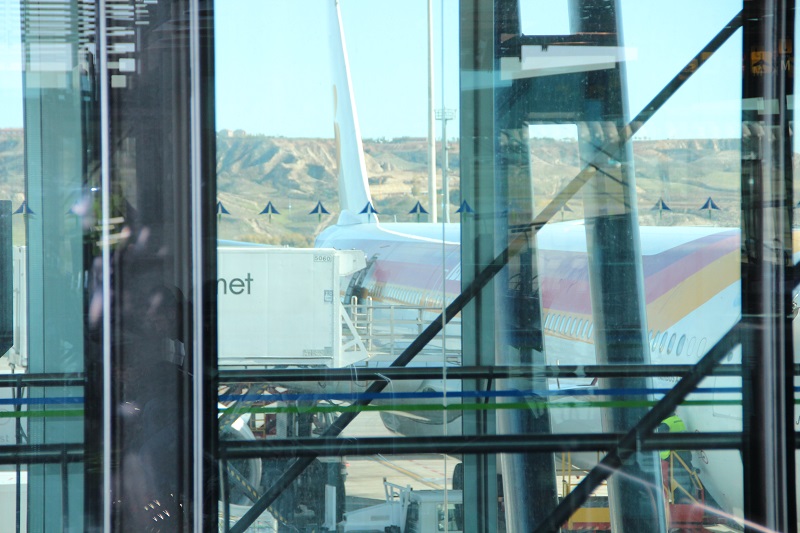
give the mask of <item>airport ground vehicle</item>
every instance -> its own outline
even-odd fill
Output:
[[[409,486],[404,487],[384,481],[386,502],[373,506],[346,513],[342,531],[349,533],[437,533],[443,531],[457,532],[462,530],[463,526],[459,512],[462,502],[462,492],[458,490],[414,490]]]

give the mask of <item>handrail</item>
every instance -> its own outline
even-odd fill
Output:
[[[704,489],[702,482],[694,469],[687,465],[685,461],[672,449],[669,454],[669,482],[667,488],[669,503],[675,503],[675,492],[679,490],[690,499],[692,503],[697,503],[698,501],[695,495],[689,492],[674,476],[675,466],[675,459],[677,459],[679,466],[687,473],[694,489],[698,490],[694,494],[701,494]]]
[[[87,383],[85,373],[81,372],[74,373],[30,373],[8,374],[0,374],[0,388],[11,387],[41,387],[56,386],[60,387],[69,386],[83,386]]]
[[[370,297],[360,300],[353,295],[348,303],[342,303],[355,328],[371,355],[384,354],[397,355],[421,333],[442,311],[440,307],[396,303],[376,302]],[[457,356],[461,354],[460,317],[452,319],[449,330],[439,334],[438,339],[444,338],[446,349],[448,345],[452,347],[446,350],[447,354]],[[436,351],[440,353],[441,349],[437,347]]]

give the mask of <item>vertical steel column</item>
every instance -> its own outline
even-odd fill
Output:
[[[192,345],[191,352],[195,354],[194,371],[193,432],[195,436],[193,449],[194,481],[193,499],[195,531],[214,533],[218,531],[218,504],[221,488],[217,463],[219,434],[217,412],[218,369],[217,352],[217,221],[215,213],[217,197],[216,182],[216,164],[214,0],[192,0],[190,4],[192,29],[190,62],[192,94],[192,165],[191,202],[192,265]]]
[[[18,455],[15,462],[15,528],[16,533],[21,533],[22,506],[21,501],[21,478],[22,464]],[[19,446],[22,442],[22,437],[21,404],[14,405],[15,419],[15,445]],[[19,383],[15,388],[16,393],[14,397],[17,399],[22,399],[22,387]],[[30,506],[26,505],[26,518]]]
[[[25,225],[27,264],[27,300],[29,356],[28,373],[80,372],[84,370],[86,337],[83,326],[85,299],[77,280],[83,279],[85,264],[82,256],[83,232],[75,217],[64,212],[75,203],[87,175],[83,155],[88,143],[83,135],[81,118],[82,104],[79,68],[80,53],[87,47],[80,30],[91,19],[76,0],[58,0],[44,4],[30,0],[20,2],[22,22],[25,176],[25,199],[27,206],[35,215],[17,215]],[[63,518],[51,510],[61,507],[64,485],[58,465],[30,465],[28,469],[28,528],[32,531],[63,532]],[[83,443],[85,434],[81,418],[45,416],[51,407],[44,405],[30,405],[29,410],[37,415],[27,419],[29,444]],[[84,469],[70,467],[66,487],[71,492],[68,522],[75,530],[85,530],[83,496],[85,484]],[[27,390],[31,398],[54,396],[78,398],[85,394],[81,387],[50,388],[32,387]],[[42,50],[60,50],[52,61],[43,59]]]
[[[13,271],[12,220],[12,205],[10,200],[0,200],[0,357],[12,347],[14,342],[13,335]]]
[[[620,139],[614,150],[598,159],[600,147],[612,145],[628,122],[625,64],[621,61],[614,68],[585,73],[582,120],[578,125],[581,160],[586,161],[601,161],[584,189],[584,207],[597,364],[646,364],[650,362],[647,335],[643,280],[632,150],[631,144]],[[640,452],[633,455],[609,481],[609,502],[614,530],[628,533],[642,531],[664,531],[666,526],[660,464],[656,452]],[[623,46],[619,0],[570,0],[570,31],[608,36],[610,46]],[[603,412],[603,429],[608,432],[627,432],[645,415],[646,408],[610,408]],[[611,378],[603,381],[605,386],[611,388],[647,388],[650,380],[643,378]]]
[[[494,78],[495,0],[461,0],[460,4],[461,138],[461,195],[475,210],[475,215],[461,214],[462,288],[467,286],[504,248],[496,240],[499,208],[495,188],[495,155]],[[497,531],[497,488],[496,456],[486,455],[464,455],[464,519],[465,533]],[[489,283],[462,312],[462,365],[493,365],[496,346],[494,281]],[[463,414],[463,435],[494,433],[495,417],[492,410],[478,410]],[[464,391],[481,389],[486,384],[478,380],[468,380],[461,383]]]
[[[502,346],[497,355],[497,364],[539,369],[544,369],[546,363],[542,344],[541,311],[536,270],[535,235],[530,235],[524,249],[509,262],[509,277],[498,277],[498,286],[513,276],[518,280],[511,286],[505,285],[509,297],[506,302],[506,308],[501,311],[501,323],[507,327]],[[501,455],[501,461],[506,524],[509,532],[531,532],[558,504],[554,455],[550,453],[517,453]],[[551,434],[550,413],[546,405],[546,396],[534,395],[526,399],[540,404],[526,410],[500,410],[497,415],[498,431],[510,435],[537,434]],[[547,379],[535,375],[531,378],[500,380],[499,390],[524,390],[547,391]]]
[[[794,3],[786,0],[766,0],[762,2],[745,1],[743,50],[742,163],[742,317],[747,327],[743,336],[743,454],[745,519],[774,531],[797,531],[794,441],[791,300],[792,239],[791,225],[793,205],[791,112],[788,108],[788,99],[793,93],[793,73]],[[754,526],[746,526],[747,531],[762,530]]]
[[[528,122],[532,99],[547,100],[549,95],[538,94],[525,79],[497,84],[495,110],[497,144],[496,189],[501,192],[502,212],[506,213],[504,242],[518,241],[515,249],[511,249],[508,267],[499,273],[495,286],[503,302],[497,313],[499,336],[495,360],[498,365],[538,369],[546,366],[537,254],[537,236],[530,229],[534,216],[534,183],[531,168]],[[558,504],[554,454],[517,453],[500,455],[506,523],[508,532],[527,532],[533,530]],[[527,399],[539,405],[526,409],[500,409],[497,414],[498,432],[511,435],[551,433],[550,411],[546,406],[546,395],[531,394]],[[519,0],[499,0],[495,15],[495,41],[499,47],[512,36],[521,36]],[[548,391],[547,379],[536,375],[530,378],[499,380],[499,390]],[[511,54],[517,59],[519,48],[497,50],[495,68],[499,72],[505,59]],[[539,103],[545,107],[552,102]]]
[[[102,380],[94,373],[87,387],[89,394],[96,394],[101,384],[106,401],[103,494],[114,502],[104,508],[103,531],[145,530],[150,527],[179,531],[217,531],[216,435],[216,332],[215,279],[216,242],[214,209],[215,195],[215,143],[213,101],[213,74],[212,5],[207,0],[169,0],[140,5],[133,0],[100,2],[99,40],[99,99],[102,111],[100,128],[103,208],[101,246],[105,267],[94,275],[103,282],[94,288],[94,300],[102,298],[104,312],[101,325],[94,316],[93,327],[104,334]]]

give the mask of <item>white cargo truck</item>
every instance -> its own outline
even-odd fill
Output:
[[[462,490],[425,490],[415,491],[409,486],[404,487],[384,481],[386,502],[345,513],[345,520],[341,527],[345,533],[438,533],[444,531],[456,533],[463,530]]]
[[[363,252],[354,250],[253,247],[219,247],[218,252],[218,278],[217,283],[218,307],[219,365],[228,367],[307,366],[344,367],[367,358],[368,354],[341,303],[342,286],[349,276],[366,266]],[[350,330],[343,336],[343,328]]]

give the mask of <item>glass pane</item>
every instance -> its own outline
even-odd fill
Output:
[[[12,214],[25,199],[23,112],[20,18],[20,7],[17,1],[0,6],[0,72],[0,101],[4,102],[0,115],[0,141],[3,164],[0,176],[0,353],[6,356],[0,358],[0,396],[4,404],[0,409],[0,447],[22,445],[29,431],[28,417],[24,415],[28,409],[20,389],[5,380],[13,374],[25,372],[29,361],[27,337],[27,293],[25,227],[23,218]],[[18,468],[6,460],[0,466],[0,514],[7,518],[3,531],[14,531],[16,527],[27,528],[27,505],[28,465],[22,465]]]
[[[509,302],[479,305],[480,312],[494,317],[497,361],[528,372],[534,377],[499,382],[497,428],[502,435],[552,436],[581,443],[578,437],[624,435],[670,398],[684,371],[670,366],[698,364],[741,319],[741,169],[742,31],[729,23],[742,6],[732,1],[706,13],[706,5],[576,2],[570,4],[569,35],[563,38],[555,21],[543,29],[533,22],[554,21],[557,4],[523,9],[518,23],[512,13],[499,9],[495,32],[508,40],[495,52],[500,59],[496,96],[485,102],[493,110],[494,128],[480,131],[497,139],[492,151],[498,165],[476,174],[468,186],[494,196],[492,208],[504,218],[492,232],[497,248],[508,252],[508,265],[494,279],[496,293],[511,290]],[[708,376],[660,416],[669,433],[742,431],[741,377]],[[515,453],[501,458],[505,503],[515,528],[528,529],[556,509],[558,477],[546,472],[554,461]],[[626,455],[604,498],[611,511],[608,520],[627,530],[655,528],[666,521],[659,504],[649,509],[634,503],[644,486],[662,484],[659,454],[640,452]],[[704,450],[702,474],[729,514],[742,518],[742,471],[726,470],[730,450]],[[538,304],[545,315],[560,314],[554,328],[543,328],[541,342],[518,335],[523,323],[535,330]],[[593,335],[575,339],[572,326],[586,318]],[[717,355],[726,364],[741,363],[740,348]],[[537,490],[541,509],[517,512]],[[524,279],[533,302],[520,314]],[[559,377],[552,380],[544,365],[554,365]],[[478,246],[465,240],[461,247],[478,250]],[[596,371],[582,365],[609,365]]]
[[[402,501],[426,529],[437,519],[436,505],[453,490],[446,476],[458,460],[421,451],[331,457],[313,441],[341,436],[344,443],[374,438],[414,439],[461,433],[460,413],[449,405],[459,403],[460,382],[446,379],[447,369],[461,366],[460,316],[442,328],[439,316],[460,289],[459,218],[465,215],[459,192],[458,35],[457,5],[432,6],[432,85],[428,87],[426,6],[386,2],[374,4],[301,2],[249,2],[246,7],[216,3],[217,122],[219,370],[220,432],[226,493],[219,507],[223,523],[236,524],[248,506],[267,508],[258,520],[275,520],[279,529],[333,527],[345,517],[350,528],[391,501]],[[267,504],[258,503],[284,474],[293,476]],[[301,20],[308,35],[299,42],[285,20]],[[392,367],[415,367],[425,374],[404,379]],[[411,344],[430,327],[442,329],[418,347]],[[298,446],[314,446],[324,457],[294,453]],[[253,34],[252,46],[241,48],[241,33]],[[297,41],[297,49],[287,55],[286,40]],[[237,449],[263,450],[251,458]],[[245,67],[252,64],[270,64],[269,70]],[[376,19],[394,21],[389,25],[375,26]],[[452,520],[442,511],[442,524]]]
[[[214,528],[225,530],[529,531],[543,529],[653,531],[754,527],[792,531],[797,481],[792,459],[798,419],[794,339],[797,313],[793,114],[795,8],[780,3],[601,0],[334,1],[78,0],[0,0],[0,473],[0,531],[181,530]]]
[[[144,530],[156,523],[171,529],[191,529],[200,484],[203,438],[197,431],[195,384],[204,382],[193,340],[194,320],[204,315],[192,306],[200,291],[202,272],[193,255],[204,232],[200,204],[192,200],[200,185],[191,147],[201,143],[194,132],[201,118],[189,110],[192,99],[204,94],[197,85],[191,99],[189,34],[200,29],[183,17],[197,10],[184,2],[85,2],[66,0],[43,3],[11,0],[0,2],[0,250],[0,356],[0,467],[3,531],[37,531]]]

